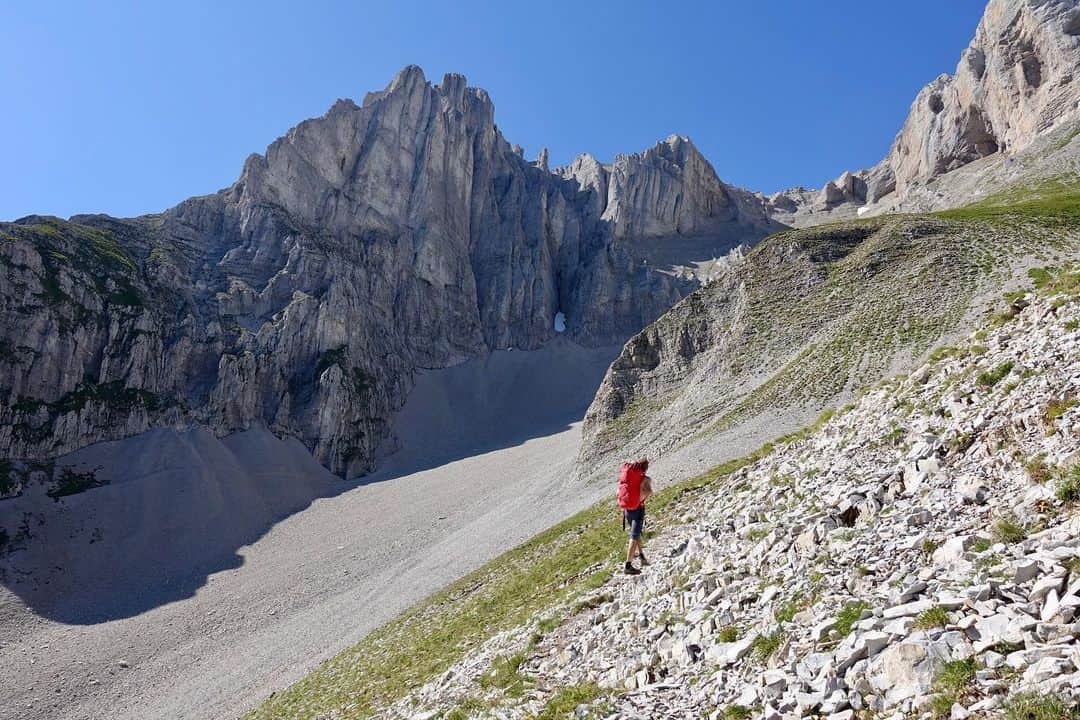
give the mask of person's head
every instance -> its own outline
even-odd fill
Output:
[[[632,463],[635,469],[639,470],[644,473],[648,470],[649,466],[649,462],[647,458],[642,458],[637,460]]]

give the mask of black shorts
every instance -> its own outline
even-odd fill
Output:
[[[630,538],[638,541],[641,537],[645,516],[645,510],[644,505],[640,505],[639,507],[633,510],[624,510],[625,517],[630,526]]]

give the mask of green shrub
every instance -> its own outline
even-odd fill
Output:
[[[1012,514],[1003,516],[996,521],[992,529],[994,537],[999,541],[1008,544],[1014,544],[1023,541],[1027,536],[1027,530]]]
[[[1055,490],[1055,494],[1058,500],[1065,503],[1073,503],[1080,500],[1080,463],[1076,463],[1062,472],[1058,480]]]
[[[917,629],[930,629],[939,627],[943,627],[948,624],[949,620],[948,612],[942,606],[934,606],[924,611],[917,616],[915,621],[913,627]]]
[[[777,622],[784,623],[791,622],[802,606],[800,602],[797,598],[786,603],[774,611],[774,618]]]
[[[739,629],[735,626],[727,626],[720,629],[717,635],[717,641],[726,643],[735,642],[739,636]]]
[[[107,484],[105,480],[98,480],[94,472],[79,473],[66,468],[61,471],[61,476],[54,486],[47,491],[47,495],[57,501],[62,497],[78,494],[97,487]]]
[[[979,386],[988,387],[992,387],[999,382],[1010,373],[1014,365],[1013,361],[1007,361],[997,366],[992,370],[983,372],[978,376],[976,381]]]
[[[837,615],[835,629],[841,637],[847,636],[851,632],[852,628],[862,617],[863,612],[870,606],[864,601],[854,601],[846,604]]]
[[[938,672],[935,681],[935,687],[941,691],[960,693],[969,687],[975,676],[979,666],[975,656],[969,656],[968,658],[944,663]]]
[[[731,705],[724,709],[721,716],[724,720],[747,720],[751,717],[753,713],[751,709],[741,705]]]
[[[15,485],[15,480],[13,479],[14,467],[10,461],[5,459],[0,459],[0,495],[4,495],[14,489]]]
[[[782,631],[778,630],[768,634],[763,634],[756,637],[751,646],[751,651],[757,659],[764,662],[770,658],[779,648],[787,635]]]
[[[1051,470],[1045,461],[1046,457],[1046,453],[1040,453],[1029,460],[1024,466],[1028,476],[1034,483],[1043,484],[1052,476]]]

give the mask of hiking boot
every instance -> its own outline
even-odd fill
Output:
[[[624,566],[624,574],[631,575],[640,575],[641,571],[633,566],[630,562],[626,562]]]
[[[643,553],[639,553],[638,557],[641,565],[644,567],[650,565]]]

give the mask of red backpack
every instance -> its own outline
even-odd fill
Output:
[[[645,473],[636,463],[624,462],[620,469],[618,492],[617,497],[620,508],[627,510],[635,510],[641,505],[640,492],[641,484]]]

